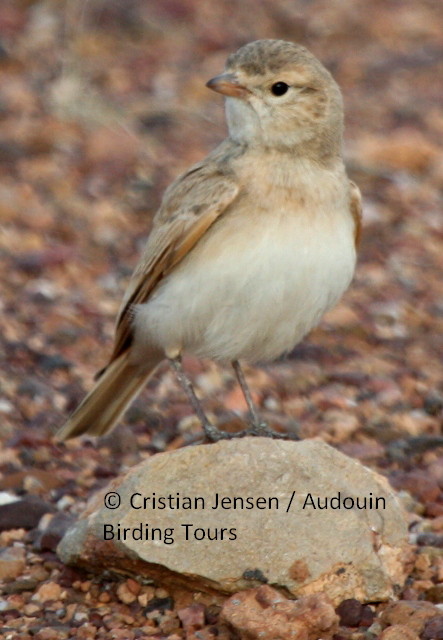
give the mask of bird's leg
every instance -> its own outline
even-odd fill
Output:
[[[246,381],[245,377],[238,360],[232,361],[232,365],[243,394],[246,401],[254,430],[260,430],[261,425],[265,427],[268,426],[260,423],[260,419],[257,411],[253,401],[251,393]]]
[[[185,393],[193,409],[200,421],[208,440],[215,442],[222,439],[229,439],[242,436],[247,433],[243,431],[231,434],[220,430],[210,423],[200,402],[196,395],[191,381],[184,370],[182,365],[181,356],[177,356],[169,359],[169,361],[176,374],[177,378]]]
[[[271,437],[286,437],[282,434],[272,431],[265,422],[260,420],[260,418],[252,398],[252,396],[239,362],[238,360],[234,360],[232,363],[233,368],[242,391],[248,407],[252,425],[252,427],[250,431],[251,435]]]

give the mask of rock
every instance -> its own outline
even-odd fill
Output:
[[[420,640],[419,636],[412,630],[406,626],[401,624],[389,627],[383,631],[380,637],[380,640]]]
[[[177,614],[182,624],[183,628],[187,631],[192,631],[200,629],[204,626],[205,622],[205,607],[199,603],[195,603],[189,606],[178,610]]]
[[[51,551],[55,551],[60,541],[68,529],[73,523],[75,519],[72,515],[63,512],[52,514],[46,514],[41,520],[39,524],[37,537],[34,542],[35,548],[41,551],[47,550]]]
[[[400,626],[404,625],[417,634],[421,635],[427,622],[433,618],[439,616],[440,612],[438,608],[430,602],[422,601],[401,601],[387,605],[381,616],[381,622],[386,625]]]
[[[2,586],[2,590],[4,594],[14,594],[21,593],[25,591],[33,592],[39,583],[40,582],[34,579],[24,578],[22,579],[14,580]]]
[[[344,600],[336,609],[336,612],[339,616],[340,620],[340,625],[350,627],[354,627],[358,626],[361,616],[362,604],[357,600],[353,598]]]
[[[51,505],[40,498],[32,495],[28,495],[21,499],[0,506],[0,531],[20,528],[31,529],[37,526],[42,516],[46,513],[54,512],[55,508]]]
[[[4,476],[0,481],[0,489],[27,490],[27,486],[29,486],[30,481],[33,481],[33,485],[37,489],[32,493],[39,493],[44,494],[62,485],[62,480],[53,473],[39,469],[28,469],[25,471],[19,471]]]
[[[59,600],[62,594],[62,587],[58,583],[52,582],[48,582],[41,585],[34,595],[32,596],[32,600],[44,603],[50,601]]]
[[[168,596],[162,597],[156,597],[149,601],[144,611],[144,615],[147,616],[152,612],[161,612],[163,613],[168,610],[172,610],[174,607],[174,602],[172,598]]]
[[[438,534],[431,532],[427,533],[422,533],[418,535],[416,541],[417,545],[422,546],[430,546],[434,547],[443,548],[443,534]]]
[[[124,582],[118,586],[117,591],[117,596],[119,600],[125,604],[131,604],[137,600],[137,596],[130,589],[126,582]]]
[[[390,483],[398,490],[403,489],[408,491],[422,503],[431,502],[439,498],[441,490],[437,481],[433,478],[429,476],[428,471],[417,469],[409,472],[400,471],[396,471],[390,474]]]
[[[23,547],[9,547],[0,551],[0,580],[11,580],[18,577],[25,569],[25,551]]]
[[[426,593],[426,600],[436,604],[440,604],[443,603],[443,582],[432,586]]]
[[[245,438],[182,449],[156,455],[134,467],[91,499],[84,513],[59,544],[58,552],[63,562],[100,570],[104,568],[151,578],[160,584],[203,591],[231,593],[267,582],[277,585],[298,596],[324,592],[336,606],[349,597],[362,602],[386,600],[392,596],[394,585],[403,585],[405,574],[404,562],[409,552],[405,514],[385,479],[320,441],[310,440],[298,442],[257,438]]]
[[[229,624],[239,634],[240,640],[279,640],[283,638],[294,640],[315,640],[320,636],[324,640],[332,637],[338,626],[338,617],[335,613],[333,606],[323,594],[316,594],[303,597],[296,601],[288,600],[277,591],[266,584],[254,589],[237,593],[227,600],[222,609],[220,616],[220,620]]]
[[[428,621],[425,625],[422,636],[422,640],[443,640],[443,615],[440,615]]]
[[[357,599],[352,598],[343,601],[336,609],[336,613],[340,616],[340,625],[350,627],[364,626],[368,627],[373,623],[374,613],[368,605],[362,605]]]

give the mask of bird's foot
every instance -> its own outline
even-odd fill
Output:
[[[213,442],[217,442],[221,440],[227,440],[245,437],[245,436],[264,437],[275,439],[299,440],[299,438],[294,434],[283,433],[275,431],[268,426],[266,422],[256,422],[258,423],[252,424],[250,428],[235,432],[228,432],[220,430],[210,423],[205,423],[203,426],[207,440]]]
[[[221,440],[227,440],[236,438],[240,438],[248,435],[248,430],[244,430],[236,432],[228,432],[220,430],[213,425],[209,423],[205,423],[203,426],[204,431],[207,439],[212,442],[217,442]]]
[[[252,424],[251,428],[247,430],[247,434],[259,437],[266,437],[276,439],[287,439],[288,435],[284,433],[277,432],[270,428],[266,422],[257,422]]]

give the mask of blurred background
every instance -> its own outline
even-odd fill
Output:
[[[359,184],[364,196],[364,231],[356,279],[342,302],[296,351],[277,364],[247,370],[258,404],[275,428],[296,429],[304,438],[318,435],[352,455],[382,465],[387,447],[403,439],[440,434],[443,402],[443,249],[442,245],[443,129],[443,5],[441,0],[246,0],[1,0],[0,7],[0,216],[2,226],[0,250],[2,293],[0,325],[4,362],[1,384],[0,468],[3,472],[35,465],[55,469],[62,451],[49,439],[90,386],[94,372],[105,363],[111,347],[114,321],[126,282],[139,255],[164,188],[183,170],[200,159],[226,135],[222,99],[204,87],[207,80],[222,70],[226,56],[244,43],[259,38],[283,38],[304,44],[330,69],[343,90],[346,115],[346,159],[351,177]],[[138,456],[187,443],[200,429],[170,372],[163,368],[125,417],[133,429],[117,430],[110,445],[113,457],[93,462],[113,473],[128,450]],[[214,419],[228,427],[245,408],[228,370],[189,358],[187,364]],[[66,444],[74,461],[79,444]]]

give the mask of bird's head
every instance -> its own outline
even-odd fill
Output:
[[[331,75],[317,59],[302,46],[281,40],[259,40],[245,45],[227,59],[225,72],[207,82],[208,87],[226,96],[226,111],[230,137],[239,143],[267,147],[273,149],[295,150],[308,141],[312,141],[308,146],[318,147],[325,154],[340,151],[343,126],[343,110],[340,90]]]

